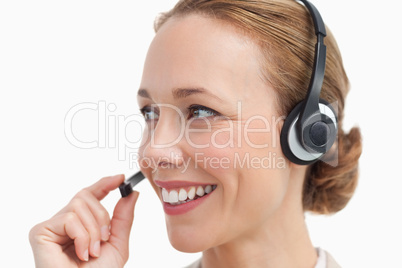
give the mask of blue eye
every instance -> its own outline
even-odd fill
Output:
[[[215,111],[214,110],[201,105],[192,105],[188,108],[189,112],[189,118],[193,117],[196,118],[202,118],[214,116],[219,115],[219,113]]]
[[[192,105],[186,109],[188,109],[188,118],[186,119],[195,118],[204,118],[216,116],[220,114],[214,110],[201,105]],[[140,109],[140,111],[146,121],[154,120],[158,120],[159,116],[158,112],[156,108],[151,106],[146,106]]]
[[[159,115],[156,113],[154,108],[149,106],[146,106],[142,108],[141,107],[140,111],[143,115],[146,121],[151,120],[155,120],[159,118]]]

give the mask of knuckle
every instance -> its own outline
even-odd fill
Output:
[[[78,220],[78,216],[73,212],[67,212],[66,214],[65,212],[64,218],[64,222],[67,224],[71,224],[77,221]]]
[[[110,217],[108,212],[104,209],[103,209],[99,211],[99,215],[100,219],[102,222],[102,223],[107,224],[110,222]]]
[[[78,192],[75,197],[82,198],[91,194],[88,188],[84,188]]]
[[[29,237],[29,240],[32,245],[33,241],[35,241],[40,229],[41,229],[42,223],[38,224],[37,224],[30,229],[28,237]]]
[[[74,211],[75,210],[77,209],[80,208],[85,205],[85,202],[81,197],[77,196],[71,200],[70,204]]]

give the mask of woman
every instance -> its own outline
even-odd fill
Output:
[[[307,165],[291,162],[281,146],[280,137],[284,119],[299,102],[304,101],[312,74],[316,38],[311,15],[304,6],[295,1],[285,0],[240,1],[216,0],[185,0],[179,2],[174,9],[160,17],[155,23],[156,35],[148,51],[138,97],[138,102],[147,124],[139,154],[142,173],[147,177],[163,204],[169,238],[174,248],[184,252],[203,252],[202,258],[188,267],[339,267],[328,252],[312,246],[304,219],[304,212],[309,211],[321,214],[335,213],[345,207],[352,195],[357,183],[357,164],[361,151],[360,131],[355,128],[345,135],[342,126],[345,97],[348,91],[348,81],[334,37],[329,32],[324,41],[327,47],[326,70],[320,97],[333,105],[337,111],[338,136],[334,144],[321,160]],[[78,193],[66,207],[49,220],[39,224],[31,230],[30,239],[37,267],[122,267],[128,258],[128,241],[138,192],[119,200],[111,220],[99,201],[125,180],[123,174],[104,178]]]

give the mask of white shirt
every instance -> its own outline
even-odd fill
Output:
[[[321,248],[317,247],[316,249],[318,256],[317,262],[314,268],[327,268],[327,255],[325,251]],[[201,259],[198,260],[192,264],[184,268],[200,268],[201,266]]]

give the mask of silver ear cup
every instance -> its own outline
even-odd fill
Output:
[[[299,117],[301,107],[301,103],[294,108],[285,121],[284,125],[281,132],[281,142],[282,150],[286,157],[291,161],[297,164],[305,165],[310,164],[314,162],[324,155],[324,153],[314,151],[306,147],[300,142],[299,137],[300,136],[297,130],[296,124]],[[337,132],[337,119],[335,111],[331,107],[324,103],[319,103],[320,112],[330,119],[334,125],[335,129],[334,133],[329,133],[332,135],[331,139],[334,140]]]

